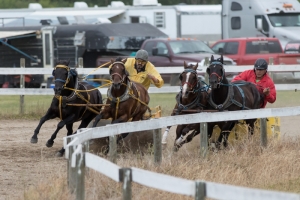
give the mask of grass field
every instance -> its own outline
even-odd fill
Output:
[[[0,116],[6,118],[26,118],[37,119],[44,115],[49,107],[52,100],[52,96],[35,96],[29,95],[25,97],[25,115],[19,115],[20,105],[20,96],[0,96]],[[150,94],[150,107],[153,108],[158,105],[160,105],[162,109],[162,116],[169,116],[176,102],[174,92],[169,94]],[[277,101],[273,104],[268,104],[267,108],[268,107],[285,107],[296,106],[300,105],[300,92],[290,91],[278,91],[277,94]]]
[[[230,146],[228,149],[216,152],[210,151],[207,159],[202,159],[199,155],[199,145],[195,143],[188,144],[183,147],[176,153],[172,152],[171,143],[163,153],[163,160],[160,166],[153,164],[153,153],[140,154],[126,153],[118,155],[117,164],[122,167],[135,167],[151,171],[191,180],[202,180],[247,187],[290,192],[300,193],[300,159],[298,159],[300,148],[300,138],[294,138],[290,140],[270,140],[267,147],[263,149],[260,146],[260,140],[259,133],[250,138]],[[25,96],[25,115],[19,115],[19,96],[0,96],[0,111],[1,119],[18,119],[22,118],[29,119],[37,119],[44,115],[50,104],[52,96]],[[66,172],[62,174],[55,170],[50,177],[46,177],[37,184],[25,189],[22,199],[34,200],[45,199],[76,199],[68,193]],[[121,199],[122,193],[122,183],[116,183],[110,179],[92,170],[89,170],[85,179],[86,197],[87,200],[101,199]],[[190,200],[194,198],[172,194],[149,188],[136,184],[132,184],[132,199],[151,199],[155,200],[182,199]],[[162,106],[162,116],[169,116],[175,104],[175,94],[151,94],[150,107]],[[299,106],[300,92],[290,91],[280,91],[277,95],[277,101],[273,104],[268,104],[268,107],[284,107]]]

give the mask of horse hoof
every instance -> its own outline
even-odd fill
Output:
[[[54,142],[51,142],[47,141],[46,146],[49,148],[53,146]]]
[[[63,157],[64,153],[63,153],[59,151],[56,153],[56,157]]]
[[[178,152],[179,148],[180,147],[174,146],[173,148],[173,152]]]
[[[29,142],[33,143],[37,143],[38,142],[38,138],[31,138],[31,141]]]

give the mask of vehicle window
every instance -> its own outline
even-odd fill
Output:
[[[234,11],[241,11],[242,9],[242,8],[241,4],[240,4],[236,2],[232,2],[231,6],[231,10]]]
[[[216,54],[220,54],[220,53],[224,52],[224,48],[225,44],[224,42],[219,42],[221,43],[218,43],[212,47],[212,49]]]
[[[168,50],[166,44],[165,44],[162,42],[157,42],[157,45],[156,46],[158,50],[158,54],[163,55],[167,55],[168,54]]]
[[[298,43],[288,43],[285,47],[285,53],[291,54],[292,53],[299,53],[300,47],[300,42]]]
[[[227,54],[232,55],[238,54],[238,50],[239,44],[238,42],[227,42],[224,48],[224,54],[227,55]]]
[[[268,16],[270,21],[272,25],[272,26],[277,27],[299,27],[300,25],[300,13],[278,13],[274,14],[269,14]]]
[[[214,53],[211,48],[201,41],[193,40],[179,40],[175,41],[170,41],[170,46],[174,54],[178,54],[195,53]]]
[[[146,43],[144,47],[144,51],[145,49],[147,51],[149,56],[152,56],[152,50],[155,44],[155,42],[152,42],[150,41]]]
[[[280,43],[276,41],[249,41],[251,42],[247,42],[246,47],[246,54],[256,54],[273,53],[282,53],[282,51]]]
[[[232,17],[231,20],[231,28],[234,30],[241,29],[241,18],[239,17]]]

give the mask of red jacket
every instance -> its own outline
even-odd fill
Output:
[[[234,78],[231,82],[242,80],[256,84],[257,87],[260,93],[263,94],[263,90],[268,87],[270,88],[270,93],[268,96],[264,96],[264,102],[261,108],[265,108],[267,102],[272,103],[274,103],[276,100],[276,91],[275,86],[273,81],[267,73],[265,74],[259,82],[256,82],[256,76],[254,70],[246,70]]]

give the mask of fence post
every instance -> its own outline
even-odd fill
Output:
[[[208,148],[208,144],[207,127],[207,123],[200,123],[200,155],[204,158],[208,157],[207,156]]]
[[[123,196],[123,200],[131,200],[132,196],[132,191],[131,187],[132,183],[132,170],[129,168],[123,168],[119,169],[119,176],[120,182],[123,182],[123,188],[122,186]]]
[[[69,152],[68,157],[68,186],[71,193],[74,193],[74,191],[76,187],[76,168],[72,168],[71,166],[72,160],[72,155],[74,151],[75,146],[69,146],[68,149]],[[68,144],[70,141],[72,140],[68,141]]]
[[[209,63],[209,59],[210,58],[206,57],[205,58],[204,66],[208,67]],[[208,75],[205,70],[205,83],[208,83],[209,79]]]
[[[205,200],[206,194],[206,183],[202,181],[198,181],[198,179],[195,183],[196,188],[195,195],[195,200]]]
[[[262,147],[266,147],[267,145],[267,119],[265,118],[261,118],[260,121],[260,129],[261,141],[261,145]]]
[[[273,57],[270,57],[269,60],[269,65],[273,65],[274,64],[274,60]],[[274,79],[274,72],[270,72],[269,70],[269,76],[270,76],[273,81]]]
[[[109,160],[114,163],[116,163],[117,153],[117,142],[116,140],[117,136],[109,136]]]
[[[85,198],[85,152],[89,151],[88,150],[88,145],[89,141],[87,141],[82,144],[82,153],[77,154],[76,157],[76,166],[75,168],[77,173],[76,174],[76,191],[75,189],[76,195],[76,200],[84,200]]]
[[[19,112],[20,114],[24,114],[24,95],[20,95],[20,108]],[[25,88],[25,83],[24,74],[21,74],[20,77],[20,88]],[[20,68],[25,68],[25,58],[20,58]]]
[[[153,135],[154,151],[154,163],[156,164],[160,164],[162,160],[162,151],[161,138],[162,140],[161,135],[161,129],[154,129],[153,131]]]
[[[78,68],[83,68],[83,59],[84,58],[80,57],[78,59]]]

